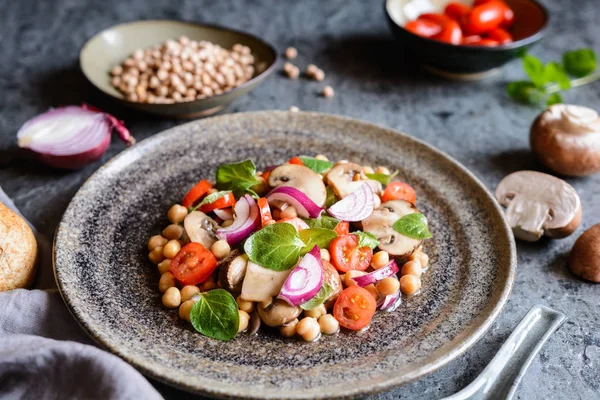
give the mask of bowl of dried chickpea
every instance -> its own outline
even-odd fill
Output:
[[[277,52],[270,44],[259,38],[249,34],[216,26],[169,20],[149,20],[121,24],[104,30],[87,41],[80,53],[80,66],[86,78],[101,91],[132,108],[158,115],[177,118],[195,118],[214,114],[251,90],[266,78],[273,69],[277,61]]]

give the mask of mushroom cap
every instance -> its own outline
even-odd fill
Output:
[[[320,207],[324,207],[327,195],[326,189],[321,176],[305,166],[294,164],[285,164],[273,169],[268,178],[268,183],[270,187],[289,186],[299,190],[307,196],[316,204]]]
[[[218,239],[215,234],[216,229],[218,228],[218,223],[201,211],[194,211],[187,215],[184,220],[184,226],[185,232],[190,241],[202,244],[205,248],[210,249],[211,247]]]
[[[551,106],[537,117],[530,129],[530,143],[533,151],[542,164],[557,173],[569,176],[584,176],[600,171],[600,118],[595,110],[577,105],[556,104]]]
[[[271,327],[278,327],[287,324],[297,318],[301,314],[302,310],[299,306],[290,306],[285,300],[277,299],[266,307],[261,304],[257,305],[258,314],[263,323]]]
[[[556,238],[561,238],[570,235],[579,225],[581,218],[581,202],[576,190],[566,182],[553,176],[535,171],[518,171],[507,176],[498,184],[495,195],[500,204],[506,207],[506,218],[514,233],[517,238],[528,241],[536,241],[543,235]]]
[[[219,261],[219,281],[222,287],[231,292],[237,293],[241,292],[243,281],[246,273],[246,269],[248,261],[248,256],[240,253],[240,251],[236,249],[232,249],[228,256],[223,260]]]
[[[573,247],[569,259],[569,268],[573,274],[581,278],[594,282],[600,283],[600,223],[588,229],[578,238]]]
[[[251,261],[248,261],[241,291],[241,298],[247,301],[261,302],[270,300],[279,294],[284,283],[292,269],[284,271],[275,271],[261,266]]]
[[[334,166],[327,174],[326,179],[328,184],[333,190],[337,196],[340,199],[345,197],[357,189],[362,183],[361,179],[356,181],[353,179],[356,175],[360,176],[363,170],[360,165],[353,163],[344,163]]]
[[[363,231],[374,234],[379,240],[379,248],[386,251],[392,256],[403,259],[409,256],[418,248],[422,241],[405,236],[393,229],[394,223],[404,216],[413,213],[419,212],[414,205],[407,201],[403,200],[393,200],[382,203],[380,207],[373,210],[372,214],[366,219],[362,221]]]

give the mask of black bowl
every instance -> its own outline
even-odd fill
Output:
[[[515,14],[515,22],[510,31],[515,40],[511,43],[495,47],[488,47],[461,45],[453,45],[422,37],[407,31],[391,17],[389,9],[398,0],[385,0],[384,5],[387,18],[392,31],[399,42],[431,71],[448,77],[462,79],[478,79],[491,75],[501,66],[524,53],[530,47],[542,39],[549,20],[548,12],[544,7],[534,0],[505,0]]]

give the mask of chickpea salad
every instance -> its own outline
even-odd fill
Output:
[[[428,266],[429,258],[423,251],[422,241],[431,237],[426,217],[416,209],[416,191],[408,183],[393,181],[396,174],[383,167],[373,168],[346,161],[331,162],[323,154],[315,157],[296,156],[283,164],[258,171],[251,160],[218,166],[214,184],[206,180],[199,181],[185,196],[180,204],[173,205],[167,213],[171,224],[148,242],[150,260],[158,266],[163,305],[179,311],[179,315],[203,335],[220,340],[229,340],[241,333],[254,334],[263,326],[277,328],[284,337],[298,336],[306,341],[315,341],[323,334],[335,334],[342,328],[352,331],[367,329],[377,311],[392,312],[399,306],[403,295],[411,296],[420,292],[422,275]]]

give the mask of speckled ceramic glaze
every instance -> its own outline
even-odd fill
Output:
[[[428,145],[403,134],[368,123],[336,116],[311,113],[261,112],[222,116],[182,125],[144,141],[120,154],[92,176],[74,197],[58,229],[55,242],[55,267],[58,284],[66,303],[85,329],[102,345],[132,364],[145,374],[186,390],[218,397],[249,398],[328,398],[353,397],[388,389],[425,376],[460,355],[486,331],[502,309],[510,292],[516,269],[515,243],[497,204],[479,181],[458,163]],[[400,171],[399,177],[415,187],[419,196],[418,207],[428,218],[434,238],[426,242],[425,249],[431,257],[431,268],[424,274],[422,294],[404,300],[397,312],[377,314],[367,332],[344,332],[310,343],[281,338],[278,332],[262,330],[255,336],[241,335],[228,343],[210,339],[195,332],[189,323],[179,319],[176,311],[162,307],[156,267],[147,260],[147,240],[168,224],[167,211],[200,179],[212,179],[218,164],[252,158],[259,167],[280,163],[297,154],[323,153],[334,159],[350,159],[365,165],[385,165]]]

